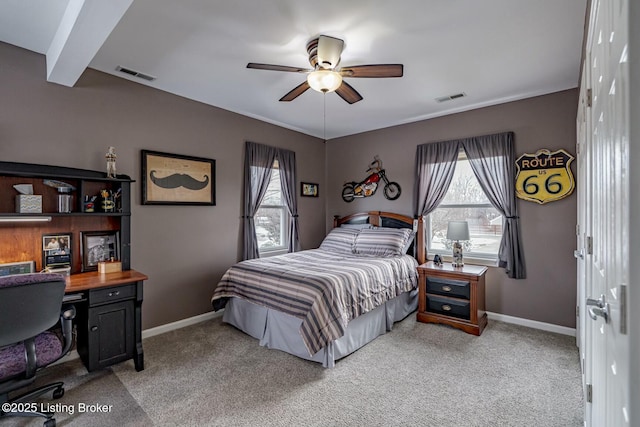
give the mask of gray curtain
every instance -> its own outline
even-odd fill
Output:
[[[454,174],[459,148],[459,144],[454,141],[444,141],[418,145],[416,155],[415,177],[414,194],[414,218],[428,215],[439,205],[446,194],[452,180]],[[422,232],[427,233],[427,226]],[[425,258],[427,257],[426,248],[425,249]],[[426,243],[426,234],[423,239]]]
[[[289,229],[288,252],[300,251],[298,215],[297,207],[296,178],[296,165],[295,152],[284,149],[277,149],[277,157],[279,161],[281,184],[282,191],[285,203],[288,208],[290,216],[289,225]]]
[[[423,216],[427,215],[437,207],[445,196],[452,180],[459,150],[459,143],[456,141],[445,141],[419,145],[417,148],[416,157],[414,196],[414,216]]]
[[[492,204],[504,217],[503,233],[498,256],[499,266],[504,268],[510,278],[521,279],[526,278],[526,271],[521,234],[520,221],[517,208],[515,188],[515,160],[514,137],[513,132],[503,133],[465,139],[461,141],[473,170],[483,190]]]
[[[242,259],[245,260],[259,258],[259,251],[255,229],[254,216],[260,205],[265,194],[271,178],[272,168],[277,152],[276,148],[246,141],[245,146],[245,165],[243,223],[243,244]]]

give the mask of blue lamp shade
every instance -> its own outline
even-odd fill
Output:
[[[470,239],[468,223],[467,221],[448,221],[447,238],[449,240],[453,240],[457,241],[462,240],[468,240]]]

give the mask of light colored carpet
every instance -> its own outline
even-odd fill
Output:
[[[404,426],[473,427],[514,426],[521,427],[582,426],[583,406],[578,352],[574,338],[490,320],[481,338],[446,326],[417,323],[413,313],[386,334],[339,362],[331,369],[259,346],[256,340],[225,324],[218,318],[144,340],[145,371],[136,372],[131,361],[89,375],[77,360],[50,370],[47,381],[56,376],[65,377],[67,392],[58,402],[75,405],[79,402],[109,404],[114,406],[109,414],[58,414],[58,426],[147,426]],[[41,420],[13,421],[15,426],[42,425]]]

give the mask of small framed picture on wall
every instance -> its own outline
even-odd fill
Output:
[[[308,197],[318,197],[319,193],[318,188],[318,184],[314,183],[301,182],[301,196]]]

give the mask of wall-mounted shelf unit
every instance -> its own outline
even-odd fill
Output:
[[[72,274],[82,272],[81,249],[81,232],[90,231],[120,231],[120,259],[124,270],[130,270],[130,239],[131,187],[132,179],[126,175],[119,175],[115,178],[108,178],[106,173],[89,170],[56,166],[10,162],[0,162],[0,262],[35,261],[37,270],[42,270],[42,236],[46,234],[71,234]],[[34,194],[42,196],[42,213],[16,213],[16,196],[18,192],[12,187],[17,184],[29,184],[33,186]],[[75,188],[71,195],[71,213],[58,213],[58,189],[44,184],[44,180],[54,180],[63,182]],[[120,194],[113,212],[102,212],[99,195],[102,190]],[[85,196],[91,197],[98,196],[94,204],[94,212],[85,212]]]

